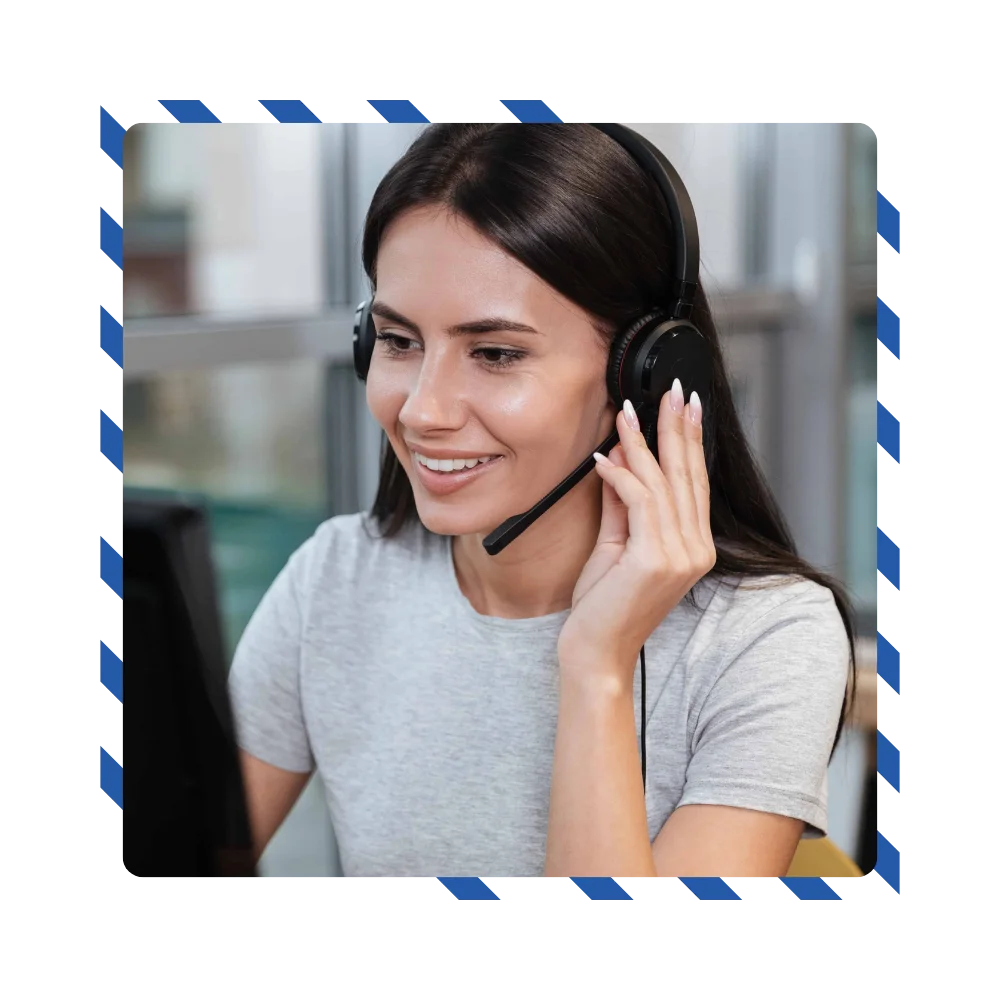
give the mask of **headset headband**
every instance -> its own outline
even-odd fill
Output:
[[[671,222],[674,236],[674,300],[670,318],[674,319],[689,318],[692,309],[699,276],[699,257],[700,253],[698,231],[694,209],[687,191],[677,172],[658,148],[638,133],[620,124],[611,123],[591,124],[624,148],[654,182],[661,193]]]

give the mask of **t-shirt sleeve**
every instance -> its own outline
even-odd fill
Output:
[[[826,773],[846,689],[850,655],[847,633],[830,590],[812,582],[795,585],[795,593],[739,632],[723,656],[721,670],[704,699],[694,725],[691,754],[684,789],[677,807],[694,803],[728,805],[803,819],[808,836],[827,833]]]
[[[317,539],[315,535],[293,554],[267,590],[246,626],[235,651],[229,675],[229,688],[238,746],[266,763],[294,772],[310,772],[315,767],[303,714],[300,686],[300,665],[302,630],[307,611],[305,601],[308,594],[311,558]]]

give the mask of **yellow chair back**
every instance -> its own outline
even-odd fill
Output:
[[[862,872],[855,862],[842,851],[828,838],[801,839],[787,874],[792,877],[862,876]]]

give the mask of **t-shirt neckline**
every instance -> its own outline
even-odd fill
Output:
[[[454,563],[453,548],[454,536],[442,536],[442,543],[438,548],[445,565],[445,577],[450,598],[460,609],[462,614],[476,625],[494,631],[508,634],[523,633],[559,632],[569,616],[571,608],[536,617],[512,619],[485,615],[478,612],[471,604],[460,588]]]

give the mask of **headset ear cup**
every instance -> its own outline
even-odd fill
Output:
[[[372,299],[360,303],[355,312],[353,336],[353,353],[355,373],[362,382],[366,380],[374,349],[376,334],[375,326],[371,313]]]
[[[636,394],[638,387],[628,384],[622,370],[627,351],[639,334],[651,324],[662,320],[665,314],[660,310],[655,310],[638,319],[618,334],[612,344],[609,357],[606,379],[609,397],[619,411],[623,407],[625,398],[631,398],[630,394]],[[633,404],[639,403],[639,399],[632,399]]]

